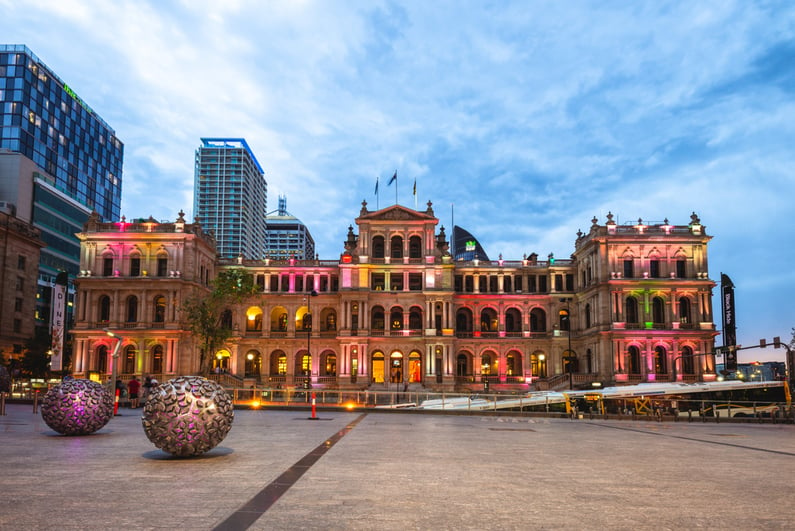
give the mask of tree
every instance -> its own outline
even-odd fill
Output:
[[[199,345],[199,375],[208,375],[210,368],[210,363],[216,350],[232,337],[233,329],[228,322],[224,322],[224,313],[230,306],[243,301],[247,296],[256,292],[253,276],[243,269],[237,268],[222,271],[212,283],[212,288],[210,292],[195,293],[186,299],[180,309],[188,329],[192,332]]]
[[[23,374],[32,378],[42,378],[46,376],[49,371],[50,361],[49,354],[49,350],[51,346],[51,337],[49,333],[46,329],[37,327],[33,338],[26,343],[21,362],[21,368]]]

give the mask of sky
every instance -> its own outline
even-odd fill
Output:
[[[288,210],[310,227],[321,259],[338,259],[347,233],[366,199],[370,211],[397,203],[413,208],[415,180],[418,210],[430,202],[449,236],[453,221],[473,233],[490,256],[516,260],[529,253],[567,257],[573,252],[577,230],[587,231],[594,216],[604,225],[608,211],[620,222],[687,224],[695,211],[711,236],[708,274],[718,283],[723,272],[735,283],[737,342],[745,346],[778,336],[789,341],[795,322],[795,220],[791,211],[795,190],[795,6],[791,1],[475,1],[292,0],[288,1],[0,0],[0,43],[25,44],[112,127],[124,145],[122,215],[173,221],[181,209],[193,220],[194,156],[202,137],[244,137],[264,169],[268,187],[268,211],[277,209],[278,196],[286,196]],[[783,360],[783,350],[743,351],[739,360]],[[715,323],[721,329],[720,299],[714,298]],[[396,171],[397,183],[386,185]]]

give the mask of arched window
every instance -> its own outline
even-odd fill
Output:
[[[538,308],[534,308],[530,314],[530,328],[531,332],[546,332],[546,315],[543,309]]]
[[[260,374],[261,370],[261,354],[255,350],[251,350],[246,353],[245,362],[244,373],[246,377],[253,377],[258,378]]]
[[[422,314],[420,309],[416,307],[412,307],[410,310],[409,319],[409,329],[414,330],[420,330],[422,327]]]
[[[129,345],[124,349],[123,372],[127,374],[131,374],[135,373],[135,356],[136,350],[133,345]]]
[[[514,308],[511,308],[506,311],[505,318],[505,326],[506,332],[511,333],[516,333],[521,332],[521,315],[518,309]]]
[[[99,322],[104,323],[109,322],[110,318],[110,313],[111,301],[109,296],[104,295],[99,298],[99,313],[98,318]]]
[[[491,308],[484,308],[481,312],[481,331],[488,332],[496,332],[498,329],[498,320],[496,311]]]
[[[522,371],[521,354],[512,351],[507,354],[506,359],[506,376],[522,376]]]
[[[635,346],[630,346],[628,349],[628,373],[636,375],[641,373],[641,357],[639,348]]]
[[[667,354],[665,348],[661,346],[657,346],[654,350],[654,366],[655,374],[667,374]]]
[[[324,368],[323,368],[325,376],[336,376],[337,370],[337,359],[336,354],[332,353],[328,353],[325,357]]]
[[[394,308],[390,313],[390,330],[401,330],[403,327],[403,311],[399,308]]]
[[[636,298],[632,296],[626,298],[625,305],[625,315],[626,323],[631,324],[635,324],[639,323],[638,302]]]
[[[377,258],[382,259],[385,257],[385,242],[383,236],[374,236],[372,242],[372,248],[373,258]]]
[[[154,311],[153,320],[154,323],[165,323],[166,305],[166,301],[165,296],[159,295],[154,298],[153,305],[153,313]]]
[[[691,309],[690,300],[686,297],[681,297],[678,302],[678,315],[680,323],[684,324],[688,324],[692,323],[691,316]]]
[[[400,236],[393,236],[390,241],[390,254],[391,258],[399,259],[403,257],[403,238]]]
[[[134,323],[138,321],[137,311],[138,307],[138,300],[136,296],[128,296],[126,303],[126,323]]]
[[[459,377],[470,376],[468,359],[467,355],[463,353],[459,353],[456,359],[456,376]]]
[[[151,372],[158,374],[163,373],[163,349],[162,345],[156,345],[151,349],[152,355],[152,365]]]
[[[272,376],[283,376],[287,374],[287,357],[285,353],[281,350],[277,350],[271,353],[270,361],[269,374]]]
[[[422,254],[422,241],[420,237],[415,235],[409,238],[409,258],[421,258]]]
[[[487,353],[482,355],[481,368],[481,375],[486,376],[491,375],[492,371],[492,358],[490,354]]]
[[[96,351],[96,363],[95,367],[98,372],[103,373],[107,372],[108,362],[108,347],[105,345],[100,345]]]
[[[246,315],[246,331],[262,331],[262,319],[263,313],[261,308],[254,306],[247,308]]]
[[[471,333],[473,330],[473,318],[471,310],[467,308],[460,308],[456,314],[456,332],[461,333]]]
[[[693,375],[695,372],[694,353],[692,348],[688,346],[682,347],[682,370],[683,374]]]
[[[665,304],[664,300],[660,297],[654,297],[652,301],[652,316],[654,324],[665,324]]]

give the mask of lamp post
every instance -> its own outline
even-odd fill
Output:
[[[307,356],[309,364],[308,368],[304,372],[304,379],[303,383],[304,389],[309,389],[311,386],[311,370],[312,362],[310,346],[311,342],[312,322],[313,320],[311,312],[311,298],[316,296],[319,294],[313,289],[305,299],[307,303],[307,313],[305,319],[305,326],[307,330]]]
[[[569,375],[569,389],[573,389],[573,381],[574,363],[576,360],[576,354],[571,347],[571,324],[570,305],[571,297],[561,298],[559,302],[565,302],[566,304],[565,316],[564,316],[566,325],[568,345],[567,349],[564,353],[563,359],[566,363],[567,371]]]
[[[118,370],[117,366],[120,348],[122,343],[122,337],[109,330],[108,328],[103,328],[103,330],[108,336],[118,340],[113,350],[111,357],[111,367],[110,390],[115,397],[114,404],[114,414],[118,414],[119,390],[116,385],[116,382]]]

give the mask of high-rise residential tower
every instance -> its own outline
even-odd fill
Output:
[[[218,255],[224,258],[236,258],[261,259],[266,255],[266,240],[267,184],[262,168],[244,138],[203,138],[195,156],[194,212],[203,228],[213,232],[217,242]]]
[[[299,260],[313,260],[315,256],[315,245],[313,237],[305,224],[286,210],[286,197],[280,196],[278,200],[279,209],[269,213],[266,218],[268,244],[267,257],[274,259],[281,260],[293,258]]]
[[[105,221],[119,221],[121,206],[123,145],[111,127],[68,85],[24,45],[0,45],[0,201],[22,221],[30,223],[39,230],[46,245],[41,251],[38,263],[38,284],[35,315],[37,327],[46,327],[50,321],[52,289],[59,274],[65,271],[72,294],[71,282],[79,273],[80,245],[75,235],[94,210]]]

